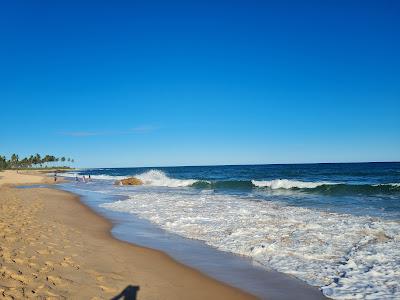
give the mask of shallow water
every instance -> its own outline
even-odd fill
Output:
[[[267,269],[273,269],[296,277],[311,285],[320,287],[325,295],[337,299],[364,297],[375,299],[390,298],[395,299],[400,297],[400,262],[398,254],[400,250],[400,163],[395,163],[369,164],[333,164],[242,166],[188,167],[146,169],[140,168],[83,170],[78,174],[91,174],[93,180],[89,183],[77,182],[73,184],[75,189],[96,191],[108,195],[120,195],[125,199],[98,203],[105,210],[130,214],[123,223],[127,223],[127,219],[140,217],[171,233],[200,241],[222,251],[243,255]],[[123,187],[111,185],[115,179],[124,178],[129,175],[141,179],[145,185],[137,187]]]
[[[112,211],[102,208],[102,204],[111,203],[122,198],[120,197],[93,191],[92,185],[90,189],[82,189],[78,184],[61,184],[58,188],[72,192],[81,196],[81,200],[95,211],[113,222],[112,234],[117,238],[134,244],[159,250],[165,252],[178,261],[196,269],[216,279],[246,291],[263,299],[281,300],[292,299],[300,300],[325,299],[318,289],[311,287],[296,279],[272,270],[268,271],[249,258],[243,257],[220,251],[208,246],[200,241],[184,238],[180,236],[166,231],[143,219],[128,213]]]

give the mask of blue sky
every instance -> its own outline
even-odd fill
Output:
[[[14,152],[24,155],[38,152],[74,157],[80,167],[185,165],[310,162],[399,161],[400,155],[400,2],[396,1],[172,1],[92,1],[3,1],[0,13],[0,102],[1,108],[0,153],[8,155]]]

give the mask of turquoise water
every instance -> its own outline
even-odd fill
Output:
[[[352,164],[265,165],[149,168],[111,168],[82,170],[66,176],[91,175],[92,181],[86,183],[79,181],[74,183],[75,188],[98,191],[106,194],[123,196],[124,199],[99,204],[103,209],[128,213],[151,222],[160,228],[187,238],[197,239],[219,250],[247,256],[264,267],[295,276],[311,285],[319,287],[326,296],[337,299],[359,298],[367,297],[373,299],[398,299],[400,295],[400,258],[400,163],[362,163]],[[133,175],[143,181],[145,185],[135,187],[115,186],[113,181]]]
[[[320,208],[353,214],[370,215],[400,219],[400,163],[356,163],[354,164],[309,164],[285,165],[216,166],[184,167],[144,168],[123,168],[89,169],[81,171],[77,174],[90,175],[94,178],[107,179],[117,179],[123,177],[139,175],[152,170],[160,170],[163,175],[153,173],[154,178],[147,178],[150,184],[154,180],[154,185],[174,187],[189,186],[197,189],[212,190],[217,193],[251,195],[266,201],[280,201],[292,205],[314,208]]]

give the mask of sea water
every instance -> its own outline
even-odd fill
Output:
[[[124,199],[99,204],[102,208],[114,211],[126,212],[147,220],[167,231],[189,238],[199,240],[217,249],[248,257],[266,268],[292,275],[313,286],[319,287],[324,295],[336,299],[400,299],[400,163],[361,163],[357,164],[315,164],[181,167],[143,168],[116,168],[88,169],[65,174],[72,177],[91,174],[91,183],[77,182],[75,188],[94,189],[98,192],[123,196]],[[133,175],[143,182],[143,186],[115,186],[113,181]]]

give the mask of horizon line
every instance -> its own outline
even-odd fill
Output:
[[[74,169],[113,169],[113,168],[117,169],[140,168],[162,168],[185,167],[206,167],[239,166],[251,166],[274,165],[309,165],[316,164],[314,165],[321,164],[369,164],[392,163],[400,163],[400,161],[361,161],[357,162],[356,160],[351,162],[314,162],[292,163],[261,163],[239,164],[219,164],[211,165],[213,164],[195,165],[175,165],[143,166],[138,166],[116,167],[77,167]]]

